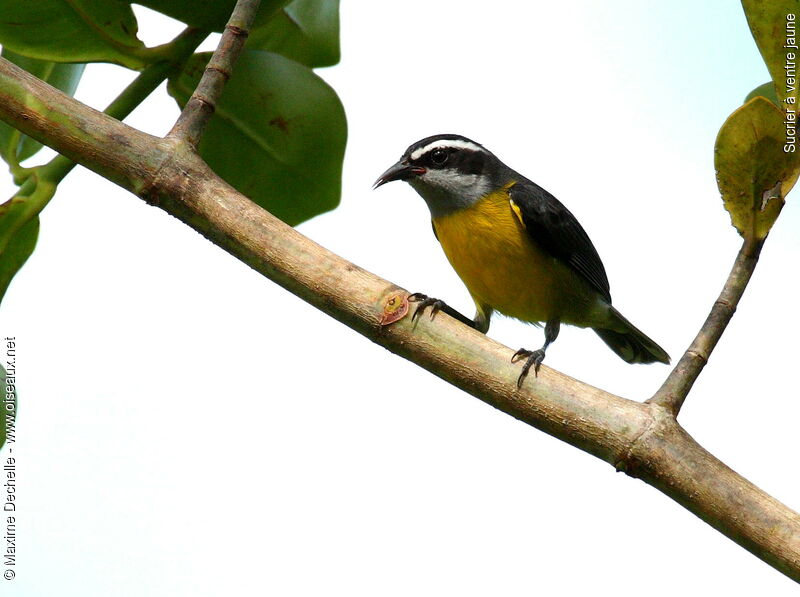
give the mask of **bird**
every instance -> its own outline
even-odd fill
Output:
[[[562,323],[593,330],[613,352],[628,363],[670,363],[669,354],[624,317],[612,304],[609,281],[603,264],[587,233],[572,213],[549,192],[509,167],[482,145],[458,134],[439,134],[419,140],[408,147],[399,160],[382,174],[373,185],[374,189],[393,181],[405,181],[423,198],[429,209],[434,233],[451,265],[467,288],[476,306],[476,315],[470,319],[440,300],[421,293],[410,294],[409,300],[418,303],[411,319],[415,320],[430,306],[432,318],[441,310],[485,335],[494,312],[544,327],[544,344],[537,350],[520,349],[512,356],[512,362],[524,361],[517,383],[519,389],[532,367],[537,378],[548,347],[556,340]]]

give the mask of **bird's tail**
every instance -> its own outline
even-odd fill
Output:
[[[670,357],[663,349],[626,319],[613,307],[609,306],[611,318],[608,324],[616,329],[600,328],[593,328],[600,338],[621,358],[629,363],[652,363],[657,361],[669,365]]]

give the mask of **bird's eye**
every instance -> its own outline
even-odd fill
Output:
[[[431,152],[430,157],[432,162],[437,165],[443,165],[447,160],[449,155],[448,152],[443,149],[436,149]]]

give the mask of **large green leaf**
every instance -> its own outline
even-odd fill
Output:
[[[791,107],[797,112],[797,65],[800,58],[800,50],[784,47],[788,45],[797,45],[797,38],[794,34],[800,26],[800,0],[741,0],[753,36],[774,82],[779,102],[786,102],[783,107]],[[786,66],[791,61],[793,73],[789,73]],[[793,15],[795,19],[788,19],[789,15]],[[794,98],[787,102],[788,97]],[[792,42],[787,44],[787,38]]]
[[[145,66],[142,53],[145,49],[141,41],[136,37],[137,23],[129,3],[118,0],[0,0],[0,44],[17,53],[42,60],[60,62],[113,62],[136,70]]]
[[[229,19],[237,0],[137,0],[136,3],[160,12],[197,28],[215,31],[222,31]],[[253,28],[270,20],[277,11],[287,4],[289,0],[262,0]]]
[[[74,94],[86,64],[60,63],[40,60],[19,55],[3,47],[2,56],[42,80],[59,89],[70,96]],[[4,122],[0,122],[0,156],[9,163],[18,163],[34,155],[42,146],[39,142],[23,134]]]
[[[2,409],[0,416],[0,449],[7,443],[15,443],[15,431],[14,426],[16,418],[18,404],[16,386],[16,344],[15,340],[4,338],[0,344],[2,348],[3,360],[9,367],[8,371],[4,365],[0,363],[0,384],[2,384],[2,398],[0,402]],[[13,369],[9,366],[13,365]]]
[[[731,114],[720,130],[715,144],[715,166],[718,184],[725,206],[731,217],[732,223],[744,238],[761,239],[766,237],[781,210],[786,196],[796,181],[800,172],[800,154],[794,151],[785,151],[786,139],[786,128],[783,112],[765,97],[755,97]]]
[[[311,67],[329,66],[338,63],[340,59],[339,28],[339,0],[294,0],[265,23],[256,25],[252,28],[247,44],[247,48],[266,50],[277,53]]]
[[[308,68],[274,53],[244,50],[199,145],[200,153],[214,171],[241,192],[287,223],[294,225],[337,206],[340,198],[342,163],[346,138],[346,120],[343,108],[335,92]],[[180,77],[169,80],[168,91],[183,106],[197,85],[210,54],[194,55]]]

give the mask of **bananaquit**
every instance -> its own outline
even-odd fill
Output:
[[[411,145],[397,162],[376,180],[375,188],[391,181],[402,180],[408,182],[426,202],[430,210],[434,232],[450,263],[469,290],[477,309],[474,319],[470,320],[441,301],[418,293],[409,297],[418,303],[414,319],[429,306],[434,316],[439,309],[485,334],[494,311],[527,322],[545,325],[543,347],[533,351],[521,349],[512,357],[513,362],[526,359],[517,382],[520,387],[531,366],[537,375],[547,348],[557,337],[561,323],[592,328],[617,355],[628,363],[669,363],[669,356],[664,350],[627,320],[612,306],[608,279],[598,253],[581,225],[565,206],[545,190],[508,167],[483,146],[462,136],[447,134],[428,137]]]

